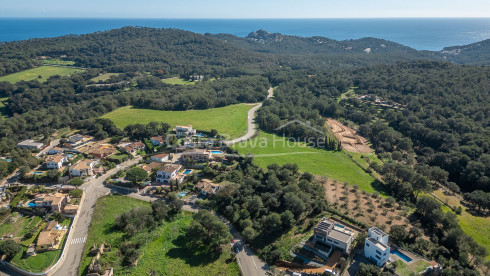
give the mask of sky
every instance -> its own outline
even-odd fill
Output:
[[[183,1],[153,0],[59,0],[22,0],[18,1],[6,0],[0,0],[0,17],[70,17],[93,18],[378,18],[401,17],[490,17],[490,0],[346,0],[244,0],[240,1],[232,0],[187,0]]]

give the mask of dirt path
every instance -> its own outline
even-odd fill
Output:
[[[341,142],[343,148],[349,152],[364,153],[370,153],[373,151],[368,145],[367,139],[356,134],[356,132],[352,129],[331,118],[326,119],[328,125],[332,130],[337,139]]]

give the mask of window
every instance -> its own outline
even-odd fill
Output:
[[[376,250],[376,253],[380,255],[383,254],[378,250]]]
[[[381,260],[381,259],[377,254],[375,257],[380,260]]]
[[[340,244],[336,241],[334,241],[335,244]]]
[[[370,247],[369,243],[366,243],[366,246],[369,247]]]

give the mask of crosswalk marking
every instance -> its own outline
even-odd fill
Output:
[[[82,237],[78,238],[72,239],[71,244],[74,245],[72,244],[77,244],[84,243],[85,242],[87,237]]]

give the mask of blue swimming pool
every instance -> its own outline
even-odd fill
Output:
[[[34,203],[28,203],[27,205],[30,207],[34,207],[37,205]]]
[[[222,151],[214,150],[210,152],[213,154],[222,154],[223,152]]]
[[[182,192],[178,194],[179,199],[180,198],[186,195],[188,193],[186,192]]]
[[[393,251],[392,250],[391,254],[395,254],[396,255],[402,259],[406,262],[408,263],[408,262],[412,261],[412,259],[401,252],[397,249]]]
[[[191,169],[187,169],[182,173],[185,175],[189,174],[189,173],[193,171]]]
[[[45,172],[41,172],[35,171],[37,172],[33,172],[32,174],[37,175],[41,175]]]

